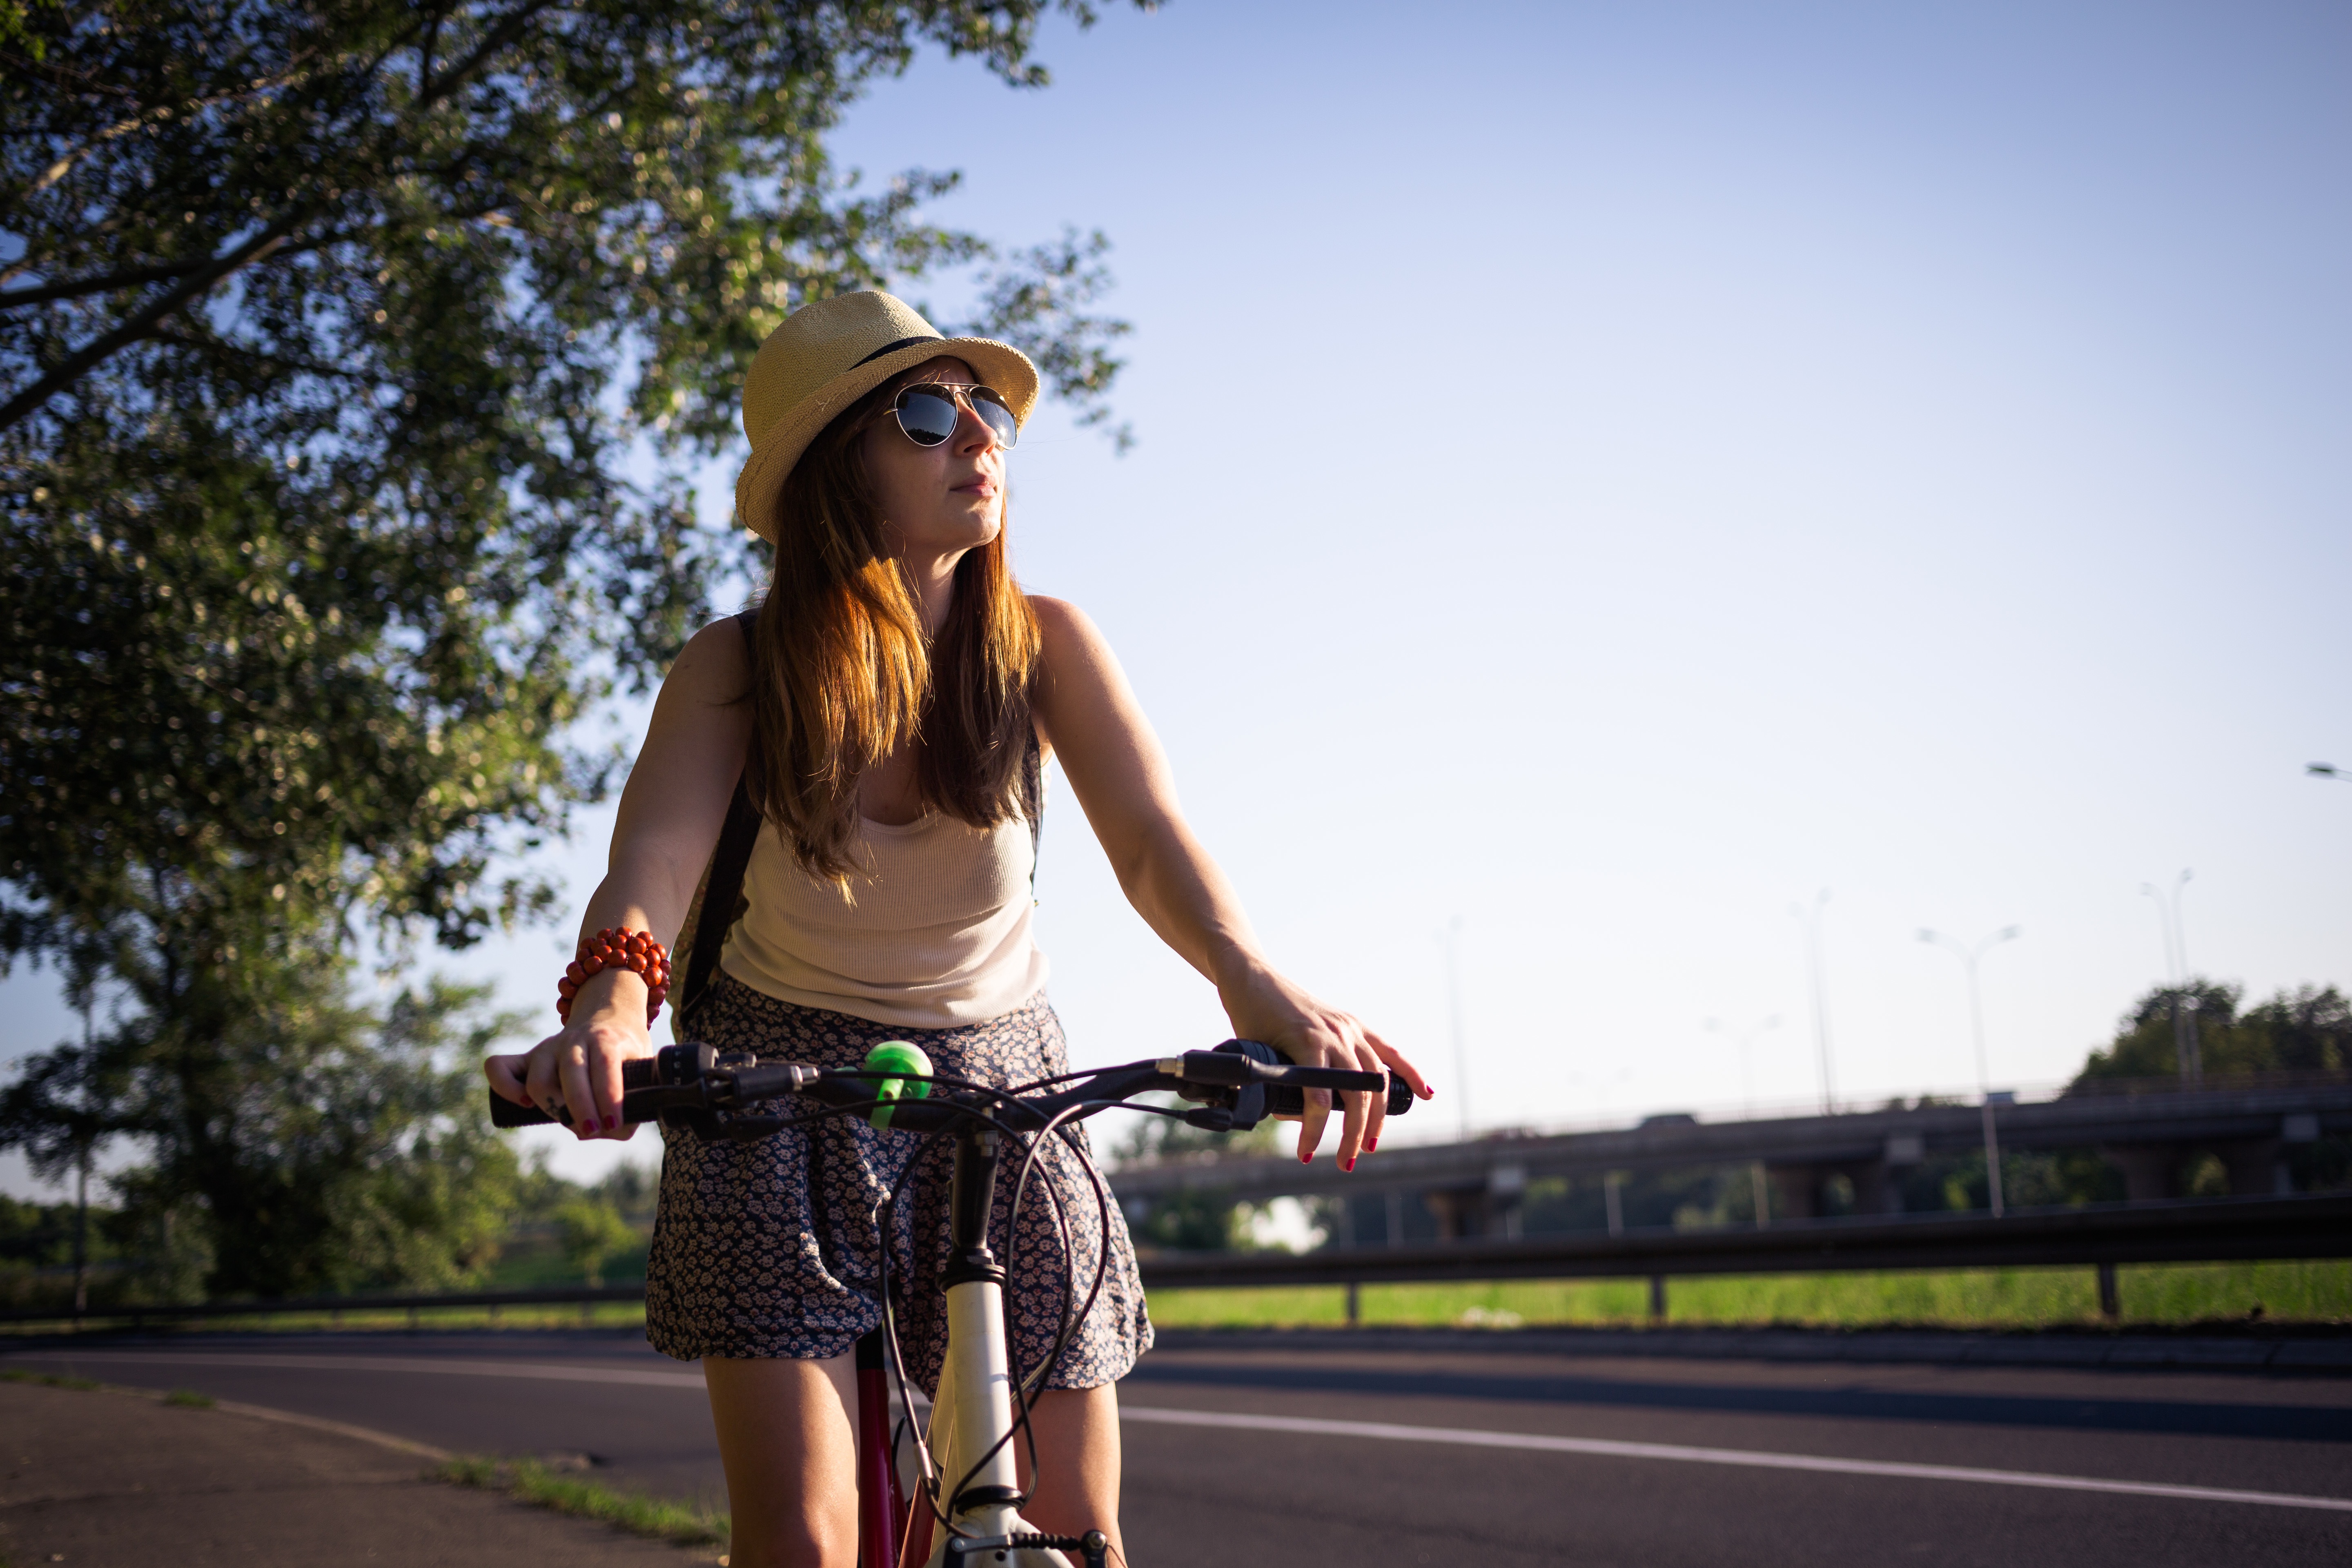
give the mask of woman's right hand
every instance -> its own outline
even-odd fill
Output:
[[[525,1053],[488,1057],[484,1068],[493,1090],[514,1103],[534,1106],[562,1121],[560,1111],[569,1109],[571,1128],[578,1137],[627,1140],[637,1127],[622,1120],[622,1063],[654,1056],[655,1048],[646,1019],[646,987],[640,976],[628,970],[609,970],[592,977],[575,995],[571,1023]]]

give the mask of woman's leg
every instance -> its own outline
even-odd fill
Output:
[[[1022,1485],[1034,1492],[1033,1501],[1022,1510],[1024,1518],[1045,1533],[1077,1536],[1098,1528],[1112,1542],[1114,1568],[1124,1561],[1118,1520],[1121,1471],[1121,1452],[1115,1384],[1090,1389],[1045,1391],[1032,1404],[1032,1420],[1036,1438],[1039,1476],[1032,1487],[1025,1443],[1014,1444]]]
[[[728,1487],[732,1524],[730,1568],[856,1568],[858,1550],[855,1462],[856,1411],[852,1354],[824,1361],[705,1358],[702,1364]]]

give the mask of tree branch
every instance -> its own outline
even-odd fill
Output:
[[[148,335],[152,340],[203,352],[233,354],[249,360],[270,363],[331,379],[368,379],[349,369],[324,364],[309,359],[268,353],[219,338],[203,337],[158,325]]]
[[[131,269],[106,276],[11,290],[0,290],[0,310],[52,301],[183,277],[207,265],[207,258],[177,264]]]
[[[280,247],[299,220],[291,216],[280,219],[243,245],[164,292],[111,331],[74,353],[0,407],[0,433],[5,433],[115,353],[152,334],[156,325],[224,279]]]
[[[507,44],[538,14],[550,8],[554,0],[534,0],[514,13],[485,37],[476,49],[436,81],[429,91],[420,91],[415,105],[418,110],[428,109],[452,88],[470,74],[493,54]]]

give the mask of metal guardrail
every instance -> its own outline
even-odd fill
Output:
[[[1588,1278],[2043,1266],[2112,1266],[2127,1263],[2275,1260],[2352,1256],[2352,1194],[2279,1198],[2211,1199],[2015,1212],[1999,1220],[1984,1215],[1816,1220],[1736,1229],[1629,1231],[1621,1235],[1588,1232],[1384,1247],[1328,1248],[1309,1253],[1158,1254],[1140,1262],[1147,1289]]]
[[[1755,1228],[1575,1233],[1389,1247],[1335,1247],[1309,1253],[1156,1254],[1139,1259],[1145,1287],[1166,1289],[1543,1279],[1622,1278],[2000,1267],[2112,1267],[2130,1263],[2274,1260],[2352,1257],[2352,1194],[2273,1198],[2224,1198],[2018,1212],[1998,1220],[1983,1215],[1820,1220]],[[91,1310],[80,1321],[136,1326],[271,1315],[407,1312],[641,1301],[646,1289],[638,1283],[467,1293],[319,1297]],[[73,1321],[70,1311],[0,1315],[0,1325]]]

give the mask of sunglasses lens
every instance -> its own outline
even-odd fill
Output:
[[[898,423],[908,437],[922,447],[934,447],[951,437],[959,419],[959,409],[951,396],[911,387],[899,395],[895,405]]]
[[[1009,449],[1016,445],[1019,432],[1017,420],[1009,407],[992,389],[983,386],[973,387],[970,395],[976,413],[992,429],[1001,446]]]

